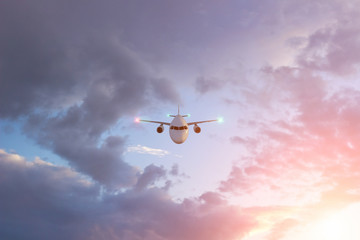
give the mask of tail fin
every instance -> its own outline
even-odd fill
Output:
[[[170,117],[175,117],[179,115],[180,115],[180,107],[178,103],[178,114],[176,115],[167,115]],[[182,117],[186,117],[189,115],[182,115]]]

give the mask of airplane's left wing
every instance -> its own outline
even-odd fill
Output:
[[[143,120],[139,119],[139,121],[146,122],[155,123],[165,125],[170,125],[170,123],[157,121]]]
[[[204,121],[192,122],[188,123],[188,125],[193,125],[203,123],[210,122],[219,121],[217,120],[208,120]]]

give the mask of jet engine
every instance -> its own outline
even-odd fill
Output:
[[[165,126],[161,125],[157,128],[157,132],[160,133],[162,133],[164,131],[164,127]]]
[[[197,125],[195,124],[193,128],[195,133],[200,133],[201,132],[201,128]]]

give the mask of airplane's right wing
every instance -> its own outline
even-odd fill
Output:
[[[170,123],[157,121],[143,120],[139,119],[139,121],[146,122],[155,123],[165,125],[170,125]]]
[[[189,125],[193,125],[203,123],[210,122],[219,121],[217,120],[205,120],[207,121],[203,121],[191,122],[187,124]]]

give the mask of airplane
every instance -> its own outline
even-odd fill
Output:
[[[164,130],[164,126],[162,125],[166,125],[170,126],[169,129],[169,133],[170,137],[174,143],[179,144],[180,144],[184,143],[188,136],[189,132],[189,127],[187,126],[194,125],[193,129],[195,133],[201,133],[201,128],[197,125],[201,123],[212,122],[217,121],[222,122],[222,119],[220,118],[216,120],[207,120],[203,121],[191,122],[187,123],[184,117],[189,117],[190,115],[189,114],[185,115],[181,115],[180,113],[179,106],[178,107],[178,114],[176,115],[167,115],[174,118],[170,123],[166,122],[156,121],[144,120],[137,118],[136,117],[135,122],[147,122],[160,124],[160,126],[156,128],[158,133],[162,133]]]

